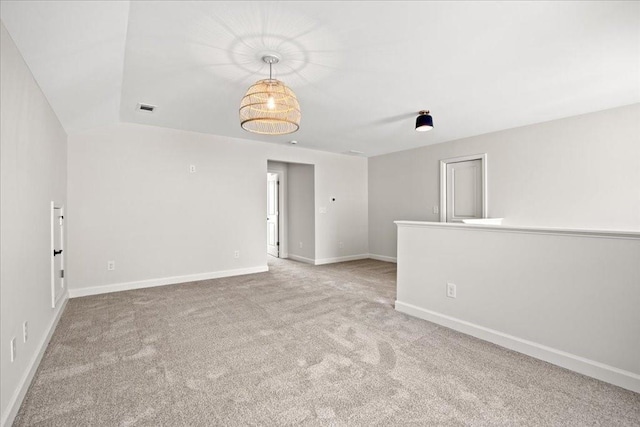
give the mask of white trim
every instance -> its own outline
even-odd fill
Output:
[[[317,265],[322,265],[349,261],[367,259],[371,258],[370,254],[364,254],[336,257],[320,259],[313,259],[304,257],[297,255],[292,254],[288,254],[288,258],[296,261],[303,262],[308,264]]]
[[[265,205],[265,216],[267,217],[265,238],[267,238],[266,253],[277,258],[282,258],[282,250],[281,239],[284,244],[283,228],[282,230],[283,216],[284,214],[283,209],[284,207],[282,199],[281,184],[280,182],[283,177],[283,172],[270,170],[268,168],[267,173],[267,202]],[[275,208],[277,219],[277,228],[276,226],[277,234],[275,239],[277,244],[271,246],[269,243],[269,226],[270,222],[269,218],[272,216],[269,211],[270,196],[269,193],[270,184],[273,180],[269,175],[275,175],[275,190],[277,202],[277,206]],[[275,255],[271,252],[275,245]]]
[[[497,225],[482,225],[454,223],[431,222],[415,221],[394,221],[398,227],[408,227],[439,228],[460,229],[472,231],[507,232],[513,233],[532,234],[563,235],[596,238],[627,239],[640,239],[640,232],[630,231],[604,230],[568,229],[556,228],[520,227]]]
[[[60,233],[60,250],[63,251],[58,255],[60,256],[61,270],[65,270],[65,259],[66,255],[64,251],[65,247],[64,243],[66,235],[64,231],[65,228],[64,219],[61,228],[57,228],[55,222],[55,214],[56,210],[59,210],[60,215],[63,219],[65,210],[63,203],[58,205],[55,201],[51,201],[51,206],[50,213],[51,219],[50,223],[51,227],[51,242],[50,249],[51,265],[50,269],[51,273],[51,308],[56,308],[65,292],[65,280],[63,276],[60,280],[60,284],[63,290],[60,294],[57,299],[55,298],[56,290],[56,275],[54,250],[56,249],[54,244],[55,240],[55,234],[56,232]]]
[[[635,392],[640,394],[640,375],[553,348],[504,333],[469,322],[399,301],[395,301],[395,307],[397,311],[429,321],[501,346],[562,367],[615,385]]]
[[[55,292],[55,257],[53,256],[53,252],[55,249],[54,243],[55,239],[54,217],[55,209],[55,202],[51,200],[50,207],[50,250],[49,254],[50,258],[50,263],[51,295],[51,305],[54,309],[56,305]]]
[[[335,263],[350,261],[357,260],[368,259],[370,258],[369,254],[360,254],[358,255],[344,256],[338,257],[319,259],[315,259],[315,265],[321,265]]]
[[[388,256],[373,254],[369,254],[369,258],[376,260],[382,261],[386,262],[397,263],[397,258]]]
[[[297,255],[289,253],[287,257],[289,259],[295,260],[296,261],[305,263],[315,265],[315,260]]]
[[[206,280],[227,277],[259,273],[268,271],[268,265],[255,267],[213,272],[153,279],[138,281],[104,285],[77,289],[69,289],[69,297],[72,298],[109,293],[160,286]]]
[[[9,426],[13,423],[36,372],[51,338],[54,332],[68,301],[68,294],[64,293],[62,297],[62,303],[57,306],[56,312],[45,336],[40,343],[38,351],[34,354],[26,371],[20,381],[18,386],[11,397],[8,404],[6,413],[2,415],[2,421],[0,425],[5,426]]]
[[[280,161],[267,159],[267,173],[278,173],[279,175],[280,185],[278,186],[279,192],[279,205],[278,209],[279,213],[279,239],[280,243],[279,248],[279,258],[288,258],[288,184],[287,180],[289,163]],[[265,237],[267,234],[265,229],[265,231]]]
[[[481,153],[483,154],[470,155],[444,159],[440,159],[440,222],[447,223],[447,202],[446,198],[447,190],[447,170],[447,164],[452,163],[456,163],[475,160],[481,160],[482,198],[482,218],[488,218],[488,201],[487,168],[487,153]]]

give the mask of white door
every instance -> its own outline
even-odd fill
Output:
[[[464,219],[483,217],[483,197],[482,160],[478,159],[475,160],[447,163],[446,174],[446,222],[460,222]]]
[[[279,257],[279,214],[278,210],[279,204],[279,181],[277,173],[268,173],[267,177],[267,253],[273,256]]]
[[[55,308],[63,294],[64,288],[64,207],[56,205],[54,201],[51,204],[51,255],[52,259],[51,266],[51,286],[52,308]]]

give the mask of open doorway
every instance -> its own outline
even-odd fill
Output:
[[[313,264],[315,260],[315,165],[268,160],[267,164],[266,219],[266,231],[267,257],[288,258]]]
[[[287,238],[288,234],[288,174],[289,164],[285,162],[267,160],[267,188],[266,213],[267,225],[266,230],[267,256],[271,256],[281,258],[288,258],[288,252]]]
[[[279,173],[268,172],[267,175],[267,253],[272,256],[276,257],[280,257],[280,229],[279,225],[280,203],[280,186]]]

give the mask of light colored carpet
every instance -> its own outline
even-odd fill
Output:
[[[14,425],[98,425],[102,426],[159,425],[506,425],[511,426],[640,425],[640,395],[609,385],[395,311],[395,264],[367,260],[315,267],[291,261],[272,259],[267,273],[80,298],[69,301]]]

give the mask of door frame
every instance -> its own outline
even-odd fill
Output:
[[[282,161],[269,159],[268,162],[280,163],[286,166],[280,168],[280,165],[267,165],[267,173],[277,173],[279,176],[280,185],[278,187],[278,201],[279,205],[278,209],[279,213],[278,220],[279,221],[278,228],[280,244],[279,249],[279,258],[288,258],[288,241],[287,218],[287,170],[286,165],[289,163]]]
[[[482,181],[481,185],[482,191],[482,218],[488,218],[488,208],[487,177],[487,153],[482,153],[480,154],[454,157],[440,160],[440,222],[447,222],[447,164],[476,160],[480,160],[481,164],[481,177]]]
[[[281,257],[280,239],[281,235],[280,224],[280,187],[281,172],[277,172],[267,171],[267,183],[268,187],[267,194],[267,253],[272,256],[274,256],[269,250],[269,227],[271,215],[269,211],[269,206],[271,202],[270,195],[269,185],[272,181],[272,175],[275,179],[275,195],[276,206],[274,206],[275,214],[278,220],[274,222],[276,226],[276,245],[275,243],[276,251],[276,257],[279,258]]]
[[[65,271],[65,259],[66,255],[64,249],[65,237],[64,204],[61,204],[51,201],[50,215],[51,235],[50,251],[51,263],[51,300],[52,308],[56,308],[57,304],[63,298],[65,287],[65,279],[64,274],[60,279],[60,283],[61,289],[59,297],[56,300],[56,274],[55,257],[53,254],[55,249],[55,233],[60,232],[60,249],[62,252],[57,256],[60,256],[61,270]],[[59,216],[62,217],[62,223],[58,228],[55,223],[56,211],[59,211]]]

